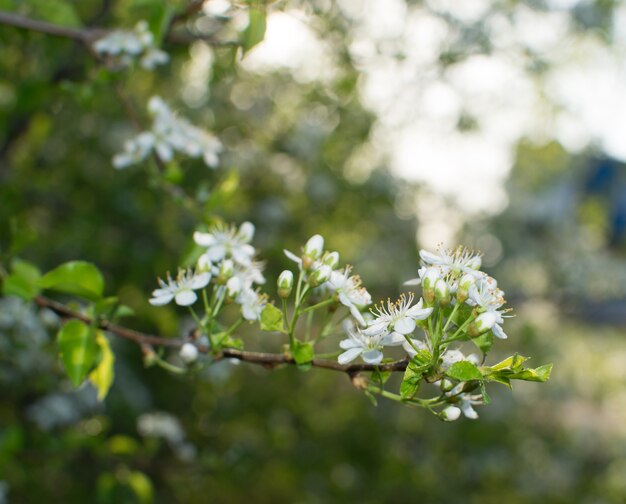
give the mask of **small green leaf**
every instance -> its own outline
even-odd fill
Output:
[[[95,301],[101,299],[104,288],[104,281],[102,275],[96,266],[90,263],[81,261],[71,261],[60,266],[49,272],[40,279],[39,283],[40,287],[83,297]]]
[[[241,45],[244,55],[264,39],[266,28],[266,16],[267,16],[265,7],[261,5],[249,7],[249,21],[248,25],[242,34],[241,41]]]
[[[311,342],[305,342],[295,341],[294,346],[292,350],[292,354],[295,361],[298,365],[310,363],[314,357],[314,350],[313,346]]]
[[[261,330],[266,331],[274,332],[275,331],[284,331],[283,322],[283,315],[282,311],[275,306],[268,303],[264,309],[261,314],[260,321]]]
[[[446,375],[454,379],[464,382],[474,380],[479,380],[483,378],[482,374],[478,368],[475,365],[468,361],[461,361],[455,363],[450,366],[446,372]]]
[[[93,316],[97,317],[101,316],[106,318],[110,318],[114,313],[118,304],[119,300],[116,296],[110,296],[102,299],[93,304]]]
[[[229,336],[220,342],[220,346],[227,348],[233,348],[241,350],[245,349],[244,348],[244,343],[240,338],[236,338]]]
[[[420,386],[425,372],[427,371],[431,364],[432,358],[432,354],[426,350],[421,350],[411,360],[406,368],[400,388],[400,394],[403,399],[410,399],[416,394]]]
[[[139,471],[131,471],[128,475],[128,484],[135,494],[140,504],[149,504],[153,502],[154,498],[153,486],[147,475]]]
[[[97,331],[96,336],[96,342],[101,352],[101,358],[99,363],[95,369],[89,374],[89,379],[94,385],[98,392],[98,400],[101,401],[106,397],[114,379],[114,355],[110,347],[108,340],[102,331]]]
[[[516,354],[512,356],[489,368],[494,371],[504,370],[508,370],[517,371],[522,369],[522,366],[525,361],[529,360],[529,358]]]
[[[3,280],[3,294],[17,296],[29,301],[38,295],[40,290],[37,284],[41,275],[37,267],[32,264],[22,260],[16,259],[12,261],[11,273]]]
[[[546,382],[549,378],[552,370],[553,364],[547,364],[534,369],[525,369],[515,373],[509,374],[507,378],[527,381]]]
[[[95,360],[97,352],[97,346],[93,329],[84,323],[78,320],[70,320],[59,331],[57,337],[61,358],[68,376],[75,387],[79,386],[83,381]]]
[[[492,401],[486,390],[486,388],[485,384],[482,380],[480,383],[480,389],[483,399],[484,404],[488,404]]]

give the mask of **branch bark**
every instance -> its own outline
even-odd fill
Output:
[[[135,343],[141,347],[150,346],[158,346],[174,348],[181,347],[186,341],[179,339],[171,339],[140,332],[105,321],[98,322],[98,327],[117,336]],[[297,365],[292,356],[276,353],[256,352],[225,348],[214,358],[218,360],[231,358],[246,362],[263,366],[270,369],[282,365]],[[321,359],[315,359],[310,363],[314,367],[347,373],[353,378],[357,373],[378,370],[382,371],[403,372],[410,361],[406,358],[397,361],[375,365],[363,363],[343,365],[333,360]],[[88,324],[94,322],[91,318],[83,314],[73,311],[63,304],[43,296],[37,296],[34,300],[37,305],[51,310],[63,318],[80,320]],[[199,352],[208,353],[209,349],[205,347],[199,347]]]

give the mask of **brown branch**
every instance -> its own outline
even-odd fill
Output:
[[[55,36],[67,38],[90,44],[95,39],[102,35],[105,31],[98,29],[80,29],[67,27],[33,19],[27,17],[12,13],[0,11],[0,24],[2,24]]]
[[[354,382],[359,372],[373,371],[378,370],[383,371],[402,372],[406,369],[409,359],[405,358],[397,361],[375,365],[367,363],[343,365],[333,360],[321,359],[314,359],[310,364],[314,367],[347,373]],[[171,339],[143,333],[105,321],[99,321],[98,327],[126,340],[132,341],[144,349],[150,346],[181,347],[186,341],[179,339]],[[295,360],[290,356],[285,354],[245,351],[229,348],[225,348],[220,351],[219,355],[215,356],[215,360],[229,358],[260,365],[270,369],[282,365],[296,365]],[[63,304],[43,296],[37,296],[34,300],[36,304],[43,308],[48,308],[63,318],[80,320],[88,324],[94,323],[90,317],[74,311]],[[198,347],[202,353],[208,353],[209,349],[205,347]]]

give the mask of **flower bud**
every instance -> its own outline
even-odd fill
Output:
[[[475,283],[475,277],[470,274],[464,274],[459,281],[458,285],[457,294],[457,301],[460,303],[464,303],[468,299],[469,295],[469,290],[471,286]]]
[[[309,277],[308,282],[312,287],[316,287],[329,280],[332,272],[332,269],[327,265],[323,264],[313,271]]]
[[[181,348],[179,355],[186,364],[190,364],[196,361],[198,357],[198,353],[199,353],[197,348],[194,344],[190,343],[185,343]]]
[[[454,386],[453,382],[447,378],[443,378],[440,383],[440,387],[443,392],[449,392]]]
[[[254,235],[255,230],[255,226],[251,223],[246,221],[247,222],[242,223],[239,229],[239,236],[246,242],[251,242]]]
[[[294,278],[292,272],[288,270],[284,270],[280,275],[277,281],[278,293],[279,297],[285,299],[289,297],[293,287]]]
[[[315,259],[320,258],[323,252],[324,244],[324,239],[321,235],[317,234],[309,239],[306,244],[304,248],[304,255],[310,258]]]
[[[423,296],[426,302],[430,304],[434,301],[435,295],[434,290],[436,282],[440,279],[439,269],[432,267],[426,269],[421,279],[422,286],[423,292]]]
[[[338,266],[339,262],[339,253],[335,251],[329,253],[325,255],[322,262],[327,265],[332,269],[334,269]]]
[[[461,415],[461,411],[458,407],[454,406],[447,406],[440,414],[440,416],[443,420],[448,421],[453,421],[457,420],[460,416]]]
[[[435,290],[435,297],[443,306],[447,305],[450,301],[450,290],[448,285],[446,281],[442,279],[436,281],[434,292]]]
[[[494,326],[497,321],[497,314],[491,311],[487,311],[480,314],[470,326],[468,332],[471,337],[477,336],[489,330]]]

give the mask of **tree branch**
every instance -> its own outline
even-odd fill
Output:
[[[174,348],[182,346],[186,341],[179,339],[171,339],[143,333],[105,321],[98,322],[98,327],[126,340],[132,341],[143,348],[147,346],[160,346]],[[285,354],[245,351],[225,347],[215,359],[220,360],[226,358],[231,358],[250,363],[258,364],[270,369],[282,365],[296,365],[295,360],[290,356]],[[375,365],[367,363],[343,365],[333,360],[321,359],[315,359],[310,363],[314,367],[347,373],[353,378],[357,373],[378,370],[383,371],[404,372],[410,359],[406,358],[397,361]],[[63,318],[76,319],[91,325],[94,321],[87,316],[72,310],[63,304],[43,296],[37,296],[34,300],[37,305],[51,310]],[[202,353],[208,353],[209,349],[205,347],[198,347]]]
[[[102,35],[106,31],[99,29],[80,29],[67,27],[33,19],[13,13],[5,12],[0,11],[0,24],[2,24],[50,35],[68,38],[80,41],[86,43],[90,43],[95,39]]]

